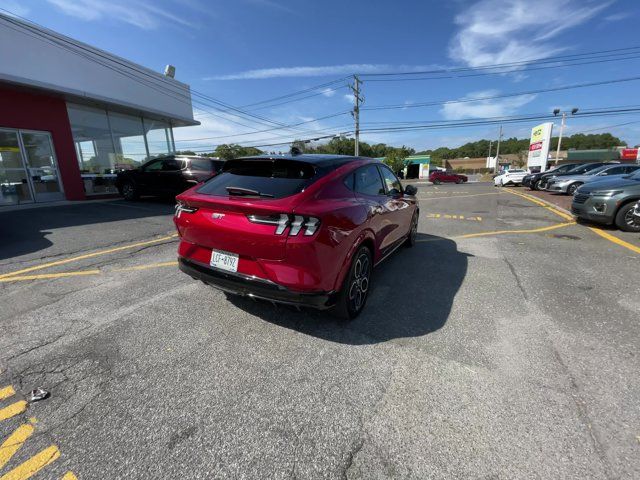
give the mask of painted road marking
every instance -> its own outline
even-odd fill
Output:
[[[60,457],[60,452],[55,445],[51,445],[2,476],[1,475],[0,480],[26,480]]]
[[[23,400],[20,400],[4,408],[0,409],[0,421],[2,421],[20,414],[26,411],[27,406],[27,402]]]
[[[538,205],[567,220],[573,221],[574,217],[561,211],[546,203],[536,198],[523,193],[515,192],[511,190],[503,190],[503,191],[520,197],[528,200]]]
[[[588,227],[588,229],[605,239],[613,243],[636,253],[640,254],[640,247],[637,246],[623,240],[607,232],[597,228],[592,227]],[[518,193],[506,190],[508,192],[521,197],[547,209],[548,210],[564,218],[573,220],[573,217],[549,205],[548,203],[526,194]]]
[[[13,387],[11,386],[6,386],[8,387],[1,388],[0,391],[0,400],[2,400],[10,397],[14,395],[15,391]]]
[[[33,433],[35,429],[32,425],[24,424],[17,428],[0,446],[0,470],[6,465],[13,456],[22,446],[25,442]]]
[[[491,231],[468,234],[461,235],[450,237],[446,237],[434,239],[421,239],[415,241],[417,242],[428,242],[444,240],[451,240],[473,238],[487,236],[515,234],[523,234],[544,232],[577,224],[574,222],[568,222],[566,223],[561,223],[549,226],[532,229],[509,230]]]
[[[68,277],[75,276],[79,276],[96,275],[101,273],[100,270],[87,270],[83,271],[64,272],[52,274],[43,274],[20,276],[13,276],[6,278],[0,278],[0,283],[6,282],[25,281],[45,279],[52,279]]]
[[[491,192],[489,193],[474,194],[466,195],[452,195],[440,197],[430,197],[420,198],[421,202],[423,200],[448,199],[461,198],[463,198],[492,195],[498,195],[502,192]]]
[[[436,213],[430,213],[425,215],[425,218],[436,219],[440,219],[440,218],[444,219],[461,220],[474,221],[481,222],[483,217],[476,216],[466,217],[462,215],[442,214]]]
[[[32,417],[29,422],[21,425],[3,441],[0,447],[0,480],[26,480],[60,457],[60,452],[56,445],[51,445],[25,461],[16,467],[6,473],[2,474],[2,471],[5,467],[33,434],[35,430],[36,419]],[[19,401],[0,411],[0,420],[5,420],[25,411],[27,405],[25,401]],[[11,386],[0,389],[1,398],[8,398],[15,395],[15,389]],[[77,477],[72,472],[68,471],[62,478],[62,480],[77,480]]]
[[[174,234],[147,241],[139,242],[132,244],[81,255],[57,261],[51,262],[4,274],[0,274],[0,279],[11,277],[34,271],[82,260],[112,253],[154,244],[170,240],[172,240],[177,237],[177,233]]]
[[[153,264],[142,265],[130,267],[122,268],[114,271],[136,271],[149,269],[154,268],[169,267],[169,266],[173,267],[178,266],[178,261],[167,261],[169,262],[164,262]]]
[[[612,235],[605,231],[592,227],[587,227],[592,231],[598,235],[614,243],[630,250],[636,253],[640,254],[640,248],[630,243],[616,237]]]

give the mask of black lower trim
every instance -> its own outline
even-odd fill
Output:
[[[318,309],[329,309],[335,302],[335,292],[317,292],[312,293],[296,292],[268,280],[230,272],[226,272],[180,257],[178,261],[180,270],[192,277],[216,288],[233,294],[280,303],[298,306],[312,307]]]

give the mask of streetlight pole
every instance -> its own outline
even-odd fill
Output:
[[[498,142],[497,146],[494,171],[496,173],[498,172],[498,168],[499,156],[501,142],[503,135],[503,127],[504,126],[500,125]]]
[[[557,148],[555,160],[555,165],[559,164],[559,157],[561,148],[561,144],[565,127],[566,125],[566,120],[567,112],[563,110],[562,115],[561,126],[559,135]],[[574,115],[578,112],[578,108],[573,108],[570,113]],[[555,109],[553,112],[556,116],[560,113],[560,109]],[[546,166],[546,161],[545,164]]]

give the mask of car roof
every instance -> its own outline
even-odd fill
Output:
[[[366,157],[360,157],[344,155],[326,154],[280,154],[278,155],[260,155],[244,157],[241,157],[235,160],[250,160],[254,159],[273,160],[286,160],[303,162],[322,167],[342,165],[353,161],[368,160],[372,162],[377,162],[374,159]]]

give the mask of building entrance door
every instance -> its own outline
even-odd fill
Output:
[[[13,205],[25,203],[54,201],[64,199],[62,188],[50,134],[46,132],[6,129],[0,129],[0,205]]]

